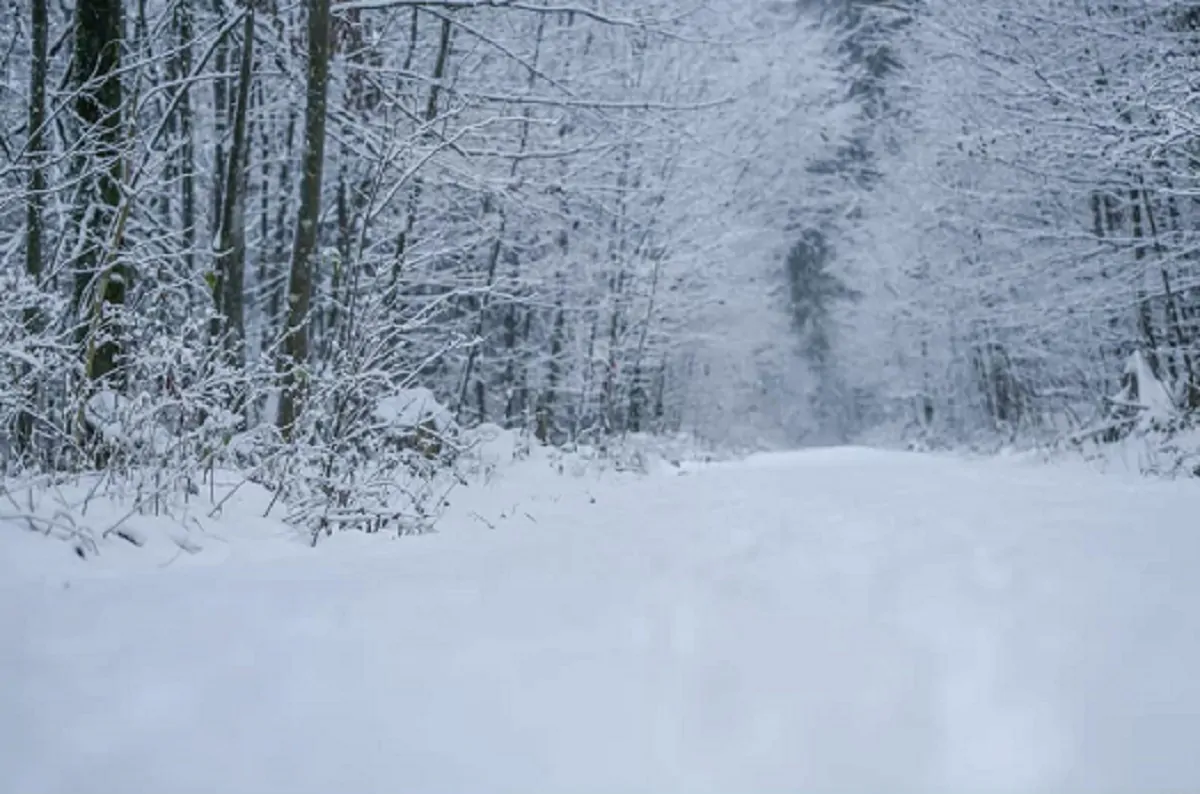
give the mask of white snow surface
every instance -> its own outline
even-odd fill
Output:
[[[1162,419],[1172,417],[1178,412],[1168,389],[1154,374],[1153,369],[1141,351],[1136,351],[1127,358],[1124,372],[1125,377],[1132,379],[1133,383],[1123,388],[1117,399],[1122,403],[1137,405],[1145,410],[1144,419]],[[1131,393],[1134,389],[1133,384],[1136,384],[1137,395]]]
[[[252,518],[225,514],[222,540],[195,556],[165,556],[171,543],[78,561],[67,545],[0,523],[0,792],[7,794],[219,794],[565,792],[1179,792],[1200,790],[1200,490],[1191,482],[1150,481],[1010,460],[979,461],[857,449],[763,455],[739,462],[657,470],[646,476],[562,476],[540,458],[500,468],[488,482],[458,491],[439,534],[397,540],[344,534],[312,551]]]
[[[393,393],[380,399],[377,404],[374,412],[377,419],[391,426],[408,429],[415,428],[427,421],[432,421],[436,430],[444,430],[454,424],[453,413],[438,401],[432,391],[423,387],[398,389]]]

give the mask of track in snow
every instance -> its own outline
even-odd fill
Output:
[[[393,543],[343,541],[310,555],[100,576],[74,574],[67,585],[21,580],[0,585],[0,793],[167,794],[586,792],[1180,792],[1200,789],[1200,490],[1193,484],[1132,481],[1070,470],[856,450],[778,455],[631,482],[597,483],[543,475],[467,495],[443,534]]]

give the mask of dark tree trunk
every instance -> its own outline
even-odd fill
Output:
[[[181,140],[179,154],[181,201],[182,241],[186,274],[190,277],[196,272],[195,254],[196,240],[196,206],[194,125],[189,81],[182,86],[178,108]],[[181,0],[176,7],[177,40],[179,49],[179,72],[181,79],[187,80],[192,70],[193,22],[192,0]]]
[[[245,365],[244,286],[245,254],[245,209],[244,205],[245,177],[250,146],[247,131],[247,123],[253,63],[254,13],[252,6],[246,12],[231,143],[227,160],[220,222],[219,247],[214,268],[213,295],[217,315],[213,321],[213,341],[225,348],[228,363],[239,370]],[[234,411],[240,410],[242,401],[238,399]]]
[[[330,0],[308,0],[308,62],[305,123],[305,146],[300,188],[300,203],[289,278],[287,320],[283,341],[283,356],[280,363],[281,389],[277,424],[286,440],[292,437],[306,386],[303,370],[309,359],[308,324],[312,293],[312,274],[318,239],[326,126],[326,108],[331,50],[330,23]]]
[[[75,110],[80,121],[83,139],[81,169],[83,182],[82,203],[78,211],[82,244],[74,265],[75,278],[74,303],[85,351],[85,370],[91,382],[120,388],[121,329],[116,318],[125,301],[129,272],[116,258],[119,235],[114,234],[121,197],[121,118],[122,90],[120,74],[122,34],[122,0],[90,0],[76,4],[75,21],[74,83],[76,87]]]
[[[439,117],[439,103],[442,85],[448,67],[452,38],[453,25],[447,16],[442,21],[440,29],[439,47],[430,81],[430,89],[427,99],[424,117],[425,126],[430,129]],[[409,192],[407,215],[405,225],[398,237],[392,277],[393,286],[398,288],[408,248],[412,247],[412,239],[415,231],[422,190],[422,183],[419,177],[414,177],[412,186]],[[414,16],[411,34],[411,44],[415,48],[418,32],[416,15]],[[410,48],[409,58],[413,53]]]
[[[220,164],[225,162],[225,136],[227,132],[229,111],[228,82],[226,75],[229,69],[229,42],[227,36],[223,35],[217,40],[214,56],[214,67],[216,74],[213,80],[214,126],[214,137],[215,143],[214,162]],[[213,184],[212,203],[209,211],[213,229],[219,227],[223,202],[224,176],[218,168]],[[214,18],[219,21],[225,19],[227,11],[223,0],[213,0],[212,7]]]
[[[557,406],[559,385],[562,378],[562,364],[560,360],[565,342],[565,322],[564,297],[561,284],[561,272],[555,278],[560,283],[559,295],[556,302],[554,319],[551,333],[546,387],[543,391],[537,411],[536,437],[543,443],[549,443],[556,434],[555,414]]]
[[[26,273],[33,288],[40,290],[43,266],[43,202],[46,185],[45,165],[46,141],[45,137],[48,23],[47,0],[32,0],[31,19],[31,62],[28,119],[29,136],[28,147],[29,172],[26,199]],[[38,400],[36,383],[28,382],[26,396],[27,406],[19,415],[16,435],[17,449],[20,454],[27,454],[31,447],[34,422],[32,407]],[[30,335],[38,333],[43,325],[38,307],[30,306],[24,309],[23,318],[25,332]],[[30,375],[29,367],[24,367],[26,380]]]
[[[1138,265],[1135,275],[1137,282],[1138,323],[1145,345],[1147,362],[1156,377],[1161,377],[1163,373],[1159,354],[1159,345],[1153,320],[1152,304],[1144,284],[1146,275],[1141,265],[1145,261],[1147,247],[1145,241],[1146,236],[1143,224],[1142,207],[1140,191],[1134,187],[1129,193],[1135,261]]]

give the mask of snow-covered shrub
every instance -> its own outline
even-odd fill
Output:
[[[163,315],[123,316],[123,333],[138,355],[122,356],[115,375],[101,380],[86,377],[73,331],[50,328],[14,340],[13,350],[37,351],[35,356],[22,355],[11,382],[16,401],[0,400],[0,422],[16,434],[22,416],[29,416],[26,440],[8,449],[4,468],[7,476],[2,485],[14,515],[23,523],[72,539],[81,555],[96,545],[86,538],[92,531],[126,537],[122,523],[141,514],[181,522],[207,479],[210,488],[213,470],[229,464],[228,442],[243,424],[237,396],[251,394],[264,374],[259,367],[237,371],[206,350],[205,317],[173,317],[168,299],[157,303]],[[117,517],[112,525],[90,520],[98,504],[100,514]]]
[[[677,433],[669,436],[640,433],[631,433],[599,440],[596,444],[571,444],[552,450],[549,454],[552,466],[560,473],[580,476],[612,472],[619,473],[647,474],[664,467],[677,468],[689,463],[707,463],[736,457],[748,451],[717,447],[687,433]]]
[[[1100,461],[1125,460],[1143,473],[1166,476],[1200,476],[1200,417],[1179,407],[1181,400],[1175,396],[1175,390],[1156,376],[1145,355],[1138,350],[1127,358],[1122,374],[1120,392],[1105,399],[1099,418],[1088,427],[1065,438],[1061,446],[1083,453],[1087,458]]]
[[[388,442],[400,449],[411,449],[430,459],[452,460],[458,451],[461,432],[450,410],[439,402],[431,390],[422,387],[412,388],[400,388],[377,399],[373,412],[373,418],[380,423],[382,431]]]
[[[519,431],[505,429],[493,423],[484,423],[472,428],[462,430],[460,434],[460,454],[457,460],[458,469],[466,478],[488,483],[499,467],[518,459]]]
[[[308,532],[315,545],[322,536],[341,530],[411,534],[430,531],[446,504],[446,496],[460,480],[455,468],[457,428],[450,413],[430,391],[395,382],[390,374],[402,366],[386,334],[371,334],[364,321],[364,331],[355,335],[344,347],[330,356],[330,362],[307,377],[303,406],[289,440],[276,434],[266,450],[263,483],[276,492],[278,507],[287,522]]]

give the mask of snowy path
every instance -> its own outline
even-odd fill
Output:
[[[15,580],[0,584],[0,794],[186,794],[652,792],[1192,792],[1200,790],[1200,492],[1195,484],[1133,481],[1072,470],[853,450],[773,456],[633,482],[595,484],[553,476],[538,495],[499,486],[479,495],[439,535],[390,543],[345,540],[314,554],[71,577],[70,584]]]

